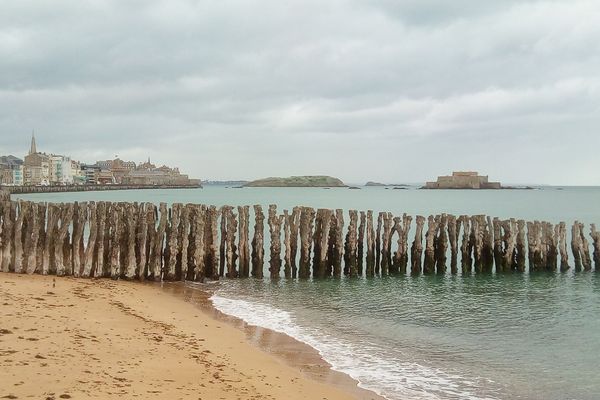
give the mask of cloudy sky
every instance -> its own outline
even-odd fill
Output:
[[[0,5],[0,154],[12,153],[21,156],[27,151],[31,132],[35,128],[39,151],[67,154],[86,162],[118,156],[140,162],[150,156],[153,161],[176,165],[198,178],[227,179],[314,174],[334,175],[348,182],[380,181],[419,182],[458,169],[478,170],[507,183],[600,184],[600,0],[533,1],[429,0],[213,0],[115,1],[1,0]]]

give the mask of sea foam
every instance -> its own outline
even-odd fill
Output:
[[[217,293],[210,298],[215,308],[224,313],[238,318],[250,325],[266,328],[287,335],[316,349],[322,358],[330,364],[334,370],[348,375],[359,382],[359,387],[372,391],[389,400],[418,399],[451,399],[490,400],[498,398],[477,393],[473,382],[460,376],[411,362],[402,362],[386,355],[386,349],[376,344],[362,341],[356,343],[328,334],[324,334],[318,328],[298,325],[292,313],[258,302],[222,297]]]

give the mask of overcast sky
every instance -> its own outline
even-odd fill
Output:
[[[1,0],[0,5],[0,154],[24,155],[28,149],[31,132],[35,128],[39,151],[67,154],[86,162],[115,157],[140,161],[150,156],[154,162],[180,166],[183,171],[202,179],[227,179],[316,174],[333,175],[353,184],[371,180],[399,183],[424,181],[457,169],[477,170],[505,183],[600,184],[600,1],[365,0],[115,1]]]

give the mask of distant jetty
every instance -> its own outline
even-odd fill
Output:
[[[479,172],[471,171],[454,171],[451,176],[439,176],[436,182],[427,182],[421,189],[504,189],[500,182],[491,182],[488,180],[488,176],[482,176],[477,173]]]
[[[347,185],[339,179],[331,176],[294,176],[286,178],[276,177],[271,177],[252,181],[245,184],[244,187],[346,187]]]

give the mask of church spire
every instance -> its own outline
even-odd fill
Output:
[[[35,137],[34,131],[32,131],[32,135],[30,151],[29,154],[33,154],[37,153],[37,151]]]

